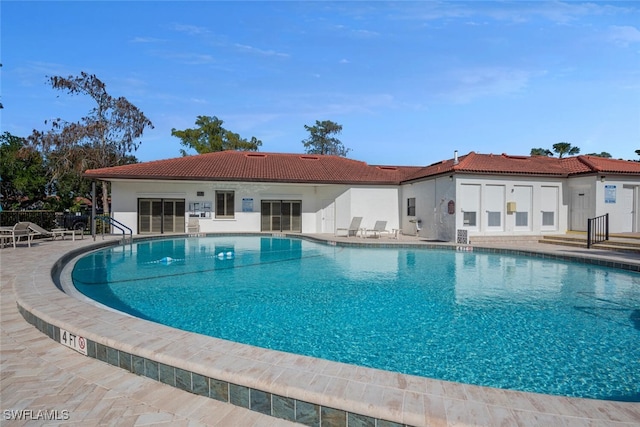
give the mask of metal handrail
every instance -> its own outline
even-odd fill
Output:
[[[101,220],[108,223],[111,226],[118,229],[122,232],[123,236],[123,243],[126,243],[125,229],[129,231],[130,239],[132,243],[132,229],[120,222],[106,215],[98,215],[93,218],[96,220]],[[104,240],[104,227],[102,233]]]
[[[609,213],[593,218],[588,218],[587,231],[587,248],[590,249],[592,245],[603,242],[609,239]]]

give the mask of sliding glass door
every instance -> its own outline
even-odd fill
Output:
[[[261,203],[261,231],[282,231],[301,232],[301,201],[297,200],[263,200]]]
[[[185,203],[184,199],[139,199],[138,206],[138,233],[143,234],[152,233],[156,234],[165,233],[185,233]]]

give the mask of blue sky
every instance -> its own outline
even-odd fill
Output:
[[[254,136],[264,142],[260,151],[303,153],[302,140],[309,136],[303,125],[314,125],[316,120],[330,120],[344,126],[339,138],[350,151],[349,157],[372,164],[424,165],[469,152],[528,155],[532,147],[550,148],[562,140],[580,148],[582,154],[608,152],[615,158],[638,159],[635,150],[640,148],[640,2],[480,2],[282,1],[231,2],[213,1],[63,2],[3,1],[1,6],[1,131],[27,137],[34,128],[45,130],[44,120],[58,117],[75,122],[93,106],[87,97],[67,95],[48,86],[46,76],[79,75],[82,70],[101,78],[112,96],[124,96],[148,116],[156,128],[145,131],[136,155],[141,162],[180,156],[180,140],[171,136],[171,129],[189,129],[199,115],[216,116],[224,121],[224,127],[248,139]]]

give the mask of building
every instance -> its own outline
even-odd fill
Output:
[[[589,156],[562,158],[481,154],[473,152],[426,166],[379,166],[336,156],[230,151],[220,152],[85,171],[85,177],[111,182],[112,217],[131,228],[134,234],[161,233],[185,233],[189,222],[197,221],[199,232],[277,232],[334,233],[339,228],[347,228],[353,216],[363,217],[361,228],[372,228],[376,220],[387,220],[387,229],[399,229],[404,234],[419,235],[429,240],[466,242],[476,236],[535,236],[586,230],[588,218],[609,214],[611,232],[635,232],[640,230],[640,163]]]

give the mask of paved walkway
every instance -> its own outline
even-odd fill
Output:
[[[25,321],[17,311],[13,285],[16,281],[35,276],[37,268],[50,268],[52,259],[56,259],[66,251],[93,243],[92,238],[77,241],[39,241],[29,249],[24,244],[15,249],[9,248],[0,249],[0,374],[0,424],[9,426],[22,425],[143,426],[147,425],[188,426],[209,425],[218,426],[292,426],[296,424],[235,406],[185,392],[141,376],[137,376],[103,362],[83,356],[56,343]],[[595,406],[581,418],[563,418],[560,426],[640,426],[640,405],[610,403],[607,407],[612,412],[605,414],[597,412]],[[541,412],[522,411],[518,414],[504,412],[503,426],[550,426],[560,419]],[[547,245],[533,245],[526,248],[551,253],[585,254],[586,250]],[[608,259],[640,263],[638,254],[619,254],[607,252],[599,255]],[[576,410],[567,399],[557,398],[558,412],[563,413],[562,406]],[[454,418],[439,424],[443,426],[470,425]],[[398,243],[419,242],[414,238],[406,238]],[[476,425],[494,425],[478,419]],[[19,415],[24,420],[15,420]]]
[[[293,426],[297,424],[189,393],[144,377],[134,375],[114,366],[79,354],[58,344],[26,322],[17,310],[12,286],[18,276],[30,276],[32,267],[38,264],[38,259],[55,252],[59,256],[65,251],[92,243],[92,238],[82,240],[37,241],[30,249],[24,243],[15,249],[8,247],[0,250],[0,376],[0,426],[43,426],[47,425],[84,426],[275,426]]]

